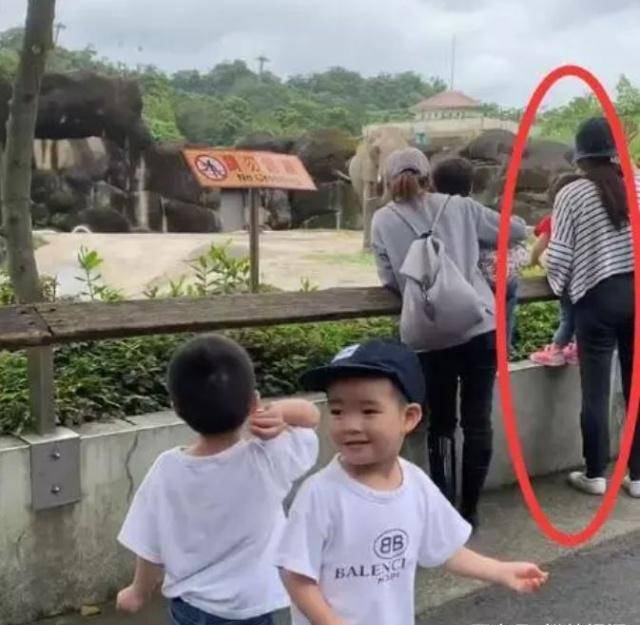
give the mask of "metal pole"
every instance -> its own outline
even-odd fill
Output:
[[[249,189],[249,200],[250,214],[249,225],[250,247],[250,280],[251,292],[256,293],[259,289],[259,236],[260,232],[259,217],[259,206],[257,200],[258,189]]]
[[[456,44],[456,38],[454,34],[452,38],[451,59],[451,71],[450,86],[450,90],[453,90],[454,86],[455,66]]]

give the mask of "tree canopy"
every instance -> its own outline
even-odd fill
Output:
[[[225,61],[204,72],[192,69],[181,70],[170,75],[153,66],[128,67],[99,56],[91,45],[81,50],[69,50],[59,46],[48,56],[48,71],[63,72],[78,70],[92,70],[106,75],[134,77],[140,81],[144,102],[143,115],[156,139],[167,141],[184,140],[212,145],[230,145],[243,136],[258,133],[267,133],[277,136],[297,136],[304,132],[322,128],[336,128],[358,136],[364,124],[411,119],[410,106],[447,88],[445,82],[437,77],[426,78],[411,71],[367,77],[341,67],[333,67],[321,72],[282,78],[268,71],[254,71],[242,60]],[[599,103],[592,94],[575,97],[568,104],[540,113],[537,122],[538,136],[570,143],[580,122],[587,117],[601,113]],[[640,122],[640,91],[622,74],[616,88],[616,106],[628,130],[632,153],[640,158],[640,141],[635,135],[635,129]],[[16,69],[23,32],[17,28],[0,33],[0,78],[12,76]],[[503,107],[495,103],[485,103],[481,106],[487,115],[518,121],[522,115],[522,109]]]

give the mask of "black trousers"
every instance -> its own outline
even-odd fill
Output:
[[[586,464],[587,477],[603,477],[609,459],[610,451],[609,412],[612,357],[616,346],[618,350],[625,401],[628,407],[631,382],[633,359],[634,309],[634,293],[633,274],[623,274],[606,279],[589,291],[575,306],[576,334],[579,354],[582,395],[581,426],[583,441],[583,453]],[[640,479],[640,428],[636,428],[629,464],[631,479]]]
[[[430,438],[440,437],[453,438],[458,422],[458,395],[460,398],[460,422],[464,437],[462,467],[462,508],[475,508],[489,468],[492,452],[493,433],[491,419],[494,385],[496,374],[496,356],[495,333],[491,332],[476,337],[462,345],[442,350],[419,354],[427,385],[426,411],[428,415],[428,434]]]

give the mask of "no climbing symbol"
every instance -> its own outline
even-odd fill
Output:
[[[200,155],[195,160],[196,167],[200,173],[209,179],[219,181],[224,180],[228,174],[226,166],[221,161],[214,157],[207,155]]]

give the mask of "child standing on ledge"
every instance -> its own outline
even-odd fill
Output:
[[[551,367],[555,367],[578,363],[578,352],[575,340],[575,327],[573,309],[569,296],[564,293],[560,300],[560,322],[551,343],[540,350],[530,355],[530,360],[537,364]],[[538,224],[535,229],[536,240],[532,249],[530,263],[533,266],[545,267],[546,250],[550,241],[552,224],[551,215],[546,215]],[[580,174],[568,173],[558,176],[552,183],[549,190],[549,203],[552,207],[558,192],[567,185],[581,178]]]

